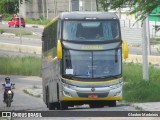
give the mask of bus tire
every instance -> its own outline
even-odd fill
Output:
[[[108,101],[108,106],[111,107],[116,107],[116,100],[111,100],[113,101]]]
[[[58,103],[49,103],[48,106],[49,110],[57,110],[58,109],[57,104]]]
[[[54,103],[50,103],[49,100],[49,91],[47,86],[46,91],[46,104],[48,109],[50,110],[54,110],[56,108]]]
[[[46,86],[45,93],[45,99],[46,97],[45,103],[48,109],[48,101],[49,103],[48,94],[48,88]]]
[[[60,110],[67,110],[68,108],[68,107],[67,103],[63,102],[60,102]]]

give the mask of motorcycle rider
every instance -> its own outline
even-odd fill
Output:
[[[5,83],[3,85],[5,90],[4,93],[4,98],[3,102],[5,102],[6,97],[8,89],[9,90],[11,90],[14,84],[10,82],[10,78],[8,77],[5,78]],[[14,94],[13,91],[11,91],[12,93],[12,100],[13,102],[13,98]]]

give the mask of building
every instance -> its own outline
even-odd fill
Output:
[[[21,6],[21,12],[20,14],[25,18],[32,18],[36,19],[41,18],[51,19],[58,15],[58,14],[62,12],[75,11],[96,11],[96,0],[31,0],[27,2],[24,1],[26,0],[23,0],[23,4]]]

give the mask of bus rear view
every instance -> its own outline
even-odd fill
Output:
[[[61,81],[58,84],[59,99],[57,103],[59,104],[61,109],[65,109],[71,106],[77,105],[88,104],[91,108],[100,107],[107,106],[105,105],[112,106],[116,106],[116,100],[122,100],[122,88],[123,84],[122,73],[122,43],[126,43],[121,38],[120,25],[119,20],[115,14],[111,13],[87,12],[72,12],[70,13],[62,13],[59,20],[59,34],[60,34],[57,46],[57,56],[59,63],[60,68],[59,75],[61,77],[57,78]],[[126,44],[124,44],[125,48],[124,53],[126,50],[125,57],[128,53]],[[59,53],[58,48],[60,51]]]

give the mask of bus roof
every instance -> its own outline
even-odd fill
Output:
[[[118,19],[117,15],[113,13],[109,12],[88,12],[84,11],[86,12],[65,12],[61,13],[60,18],[63,19]]]

